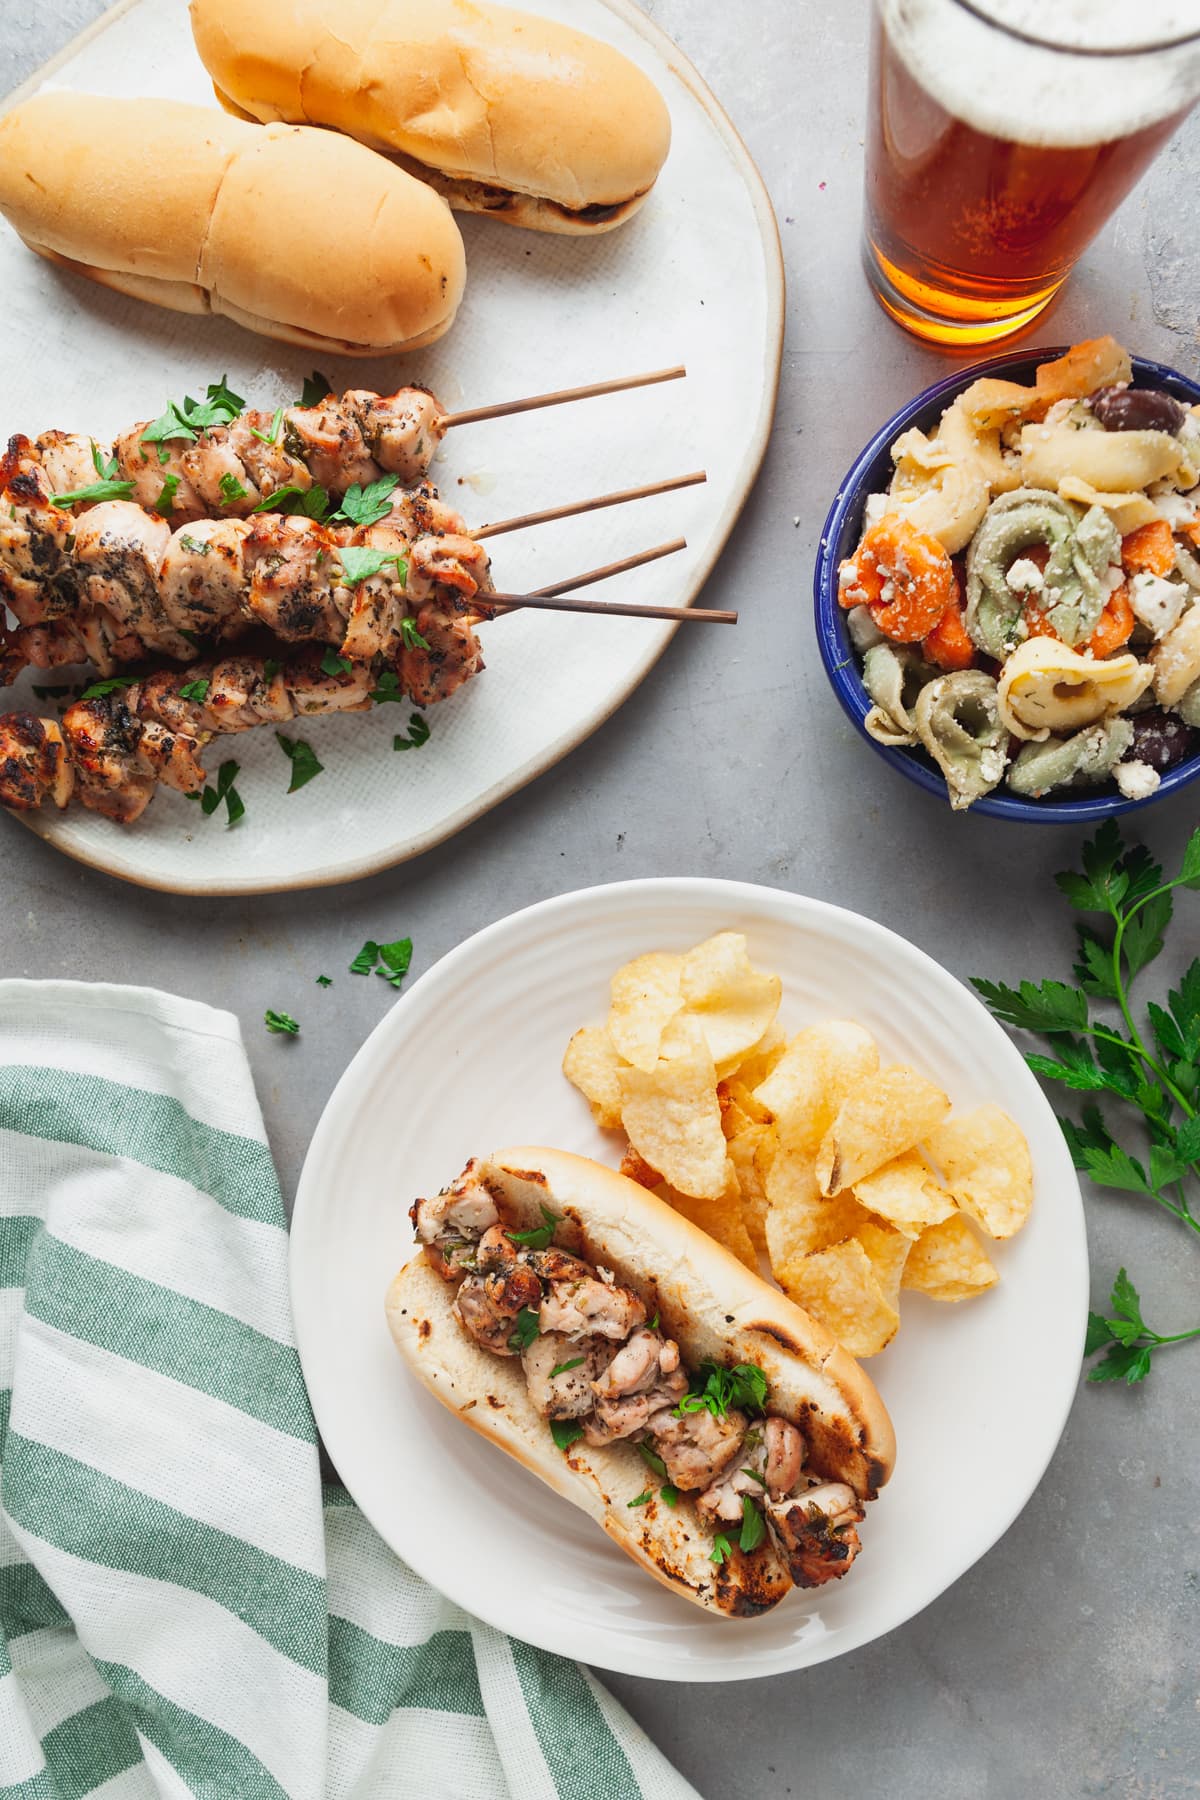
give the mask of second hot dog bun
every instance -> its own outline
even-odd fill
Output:
[[[863,1502],[872,1498],[892,1473],[896,1444],[890,1419],[869,1377],[814,1319],[644,1188],[591,1160],[549,1148],[524,1146],[499,1152],[477,1167],[512,1230],[541,1226],[543,1202],[562,1218],[554,1242],[608,1268],[661,1317],[662,1330],[678,1343],[686,1364],[754,1362],[767,1376],[771,1409],[799,1426],[808,1446],[808,1464],[821,1476],[846,1483]],[[712,1528],[701,1523],[685,1495],[673,1509],[656,1497],[636,1508],[629,1504],[647,1485],[647,1467],[627,1442],[595,1447],[579,1440],[564,1455],[531,1402],[519,1359],[492,1356],[467,1336],[453,1310],[454,1290],[420,1253],[399,1272],[386,1296],[389,1327],[405,1363],[443,1405],[593,1518],[625,1552],[674,1592],[723,1616],[750,1617],[772,1608],[792,1587],[786,1566],[769,1544],[719,1565],[711,1560]]]
[[[448,207],[430,188],[352,140],[310,128],[249,125],[215,110],[160,100],[124,100],[48,91],[0,118],[0,209],[31,249],[114,289],[179,311],[216,312],[269,337],[343,354],[379,355],[418,347],[439,338],[453,321],[466,279],[462,240]]]
[[[670,149],[670,122],[665,103],[649,78],[612,47],[555,21],[503,7],[462,0],[291,0],[287,5],[246,5],[244,0],[190,0],[196,46],[223,103],[244,117],[328,125],[399,158],[461,210],[485,212],[509,222],[551,232],[584,233],[613,229],[642,204]]]

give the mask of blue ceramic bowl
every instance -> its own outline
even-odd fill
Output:
[[[867,495],[887,490],[893,472],[889,448],[899,434],[915,425],[929,433],[952,400],[979,376],[999,376],[1031,385],[1038,365],[1062,354],[1065,346],[1006,352],[961,370],[926,389],[880,428],[843,478],[822,532],[814,577],[816,624],[820,652],[828,677],[845,712],[871,749],[894,769],[948,805],[943,775],[923,750],[881,745],[865,731],[865,720],[872,703],[861,681],[861,659],[850,641],[844,612],[838,604],[838,567],[858,546]],[[1127,799],[1116,788],[1098,793],[1085,789],[1031,801],[998,789],[973,803],[972,812],[1006,819],[1086,825],[1151,804],[1180,791],[1200,775],[1200,754],[1164,775],[1156,792],[1142,800]],[[1133,385],[1162,388],[1189,406],[1200,401],[1200,385],[1168,367],[1134,357]]]

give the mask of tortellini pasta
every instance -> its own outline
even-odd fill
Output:
[[[1150,651],[1155,697],[1161,706],[1172,707],[1182,700],[1194,682],[1200,679],[1200,605],[1192,604],[1175,625]]]
[[[980,670],[966,670],[943,675],[928,683],[920,692],[913,713],[920,741],[944,774],[952,809],[963,810],[1000,783],[1005,771],[1005,729],[999,713],[996,681]]]
[[[1039,743],[1025,744],[1008,771],[1007,784],[1014,792],[1034,798],[1064,786],[1092,785],[1104,780],[1130,748],[1133,741],[1133,726],[1127,718],[1113,717],[1090,726],[1066,738],[1054,736]]]
[[[951,554],[966,546],[987,508],[988,486],[981,473],[957,463],[945,448],[915,428],[898,438],[892,452],[896,469],[889,492],[895,510],[917,529],[933,537]]]
[[[1148,689],[1155,671],[1128,653],[1101,661],[1079,654],[1054,638],[1044,637],[1030,638],[1008,657],[998,685],[998,709],[1008,731],[1025,740],[1044,741],[1053,733],[1072,732],[1105,716],[1126,709]]]
[[[1025,486],[1057,490],[1064,478],[1075,477],[1104,492],[1128,492],[1174,472],[1183,458],[1179,440],[1168,432],[1152,430],[1108,432],[1080,431],[1069,425],[1030,424],[1022,429],[1020,442],[1021,476]]]
[[[1008,571],[1025,550],[1041,545],[1049,551],[1037,603],[1062,642],[1073,646],[1091,635],[1108,596],[1101,576],[1120,551],[1119,536],[1104,510],[1095,506],[1082,515],[1057,496],[1022,487],[993,501],[968,551],[966,628],[975,643],[988,654],[1001,661],[1026,634],[1022,619],[1024,600],[1009,587]]]
[[[1085,507],[1099,506],[1109,517],[1117,533],[1123,537],[1160,516],[1158,508],[1143,492],[1102,492],[1080,477],[1068,476],[1059,482],[1057,491],[1060,497]]]
[[[878,742],[891,745],[914,745],[918,740],[911,708],[924,684],[937,673],[911,649],[882,642],[866,650],[863,666],[863,683],[874,704],[865,721],[866,730]]]

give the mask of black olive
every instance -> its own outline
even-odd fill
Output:
[[[1178,717],[1153,708],[1133,716],[1130,721],[1133,727],[1133,742],[1124,760],[1144,762],[1161,775],[1187,760],[1190,755],[1200,749],[1200,733],[1191,728]]]
[[[1170,395],[1160,390],[1109,386],[1101,389],[1091,397],[1092,410],[1107,431],[1119,431],[1153,429],[1176,434],[1186,419],[1185,408]]]

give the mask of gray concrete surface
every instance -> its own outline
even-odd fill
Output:
[[[149,895],[79,869],[12,825],[3,830],[2,972],[150,982],[230,1008],[241,1016],[282,1178],[291,1193],[314,1124],[335,1080],[390,998],[384,983],[340,982],[314,1003],[314,973],[339,967],[365,937],[413,936],[415,976],[475,928],[552,892],[631,876],[704,872],[788,887],[854,907],[906,934],[960,975],[1069,975],[1074,933],[1050,877],[1077,856],[1076,833],[952,816],[882,769],[846,726],[818,666],[808,612],[812,554],[833,483],[872,427],[946,366],[891,326],[870,300],[857,263],[866,14],[863,0],[651,0],[649,10],[691,56],[741,129],[768,182],[779,214],[791,295],[778,422],[761,480],[706,599],[743,610],[739,632],[683,632],[633,701],[559,768],[456,839],[410,866],[338,891],[225,903]],[[886,1792],[896,1800],[1022,1800],[1028,1795],[1170,1800],[1200,1793],[1200,1514],[1195,1437],[1200,1346],[1165,1356],[1144,1392],[1082,1387],[1064,1441],[1038,1494],[1001,1543],[939,1603],[885,1641],[815,1671],[721,1691],[616,1679],[611,1686],[709,1800]],[[1110,330],[1141,352],[1196,374],[1199,115],[1195,115],[1090,253],[1032,341],[1059,342]],[[1096,1298],[1127,1262],[1160,1329],[1180,1329],[1200,1316],[1197,1254],[1162,1214],[1094,1191],[1088,1202]],[[36,10],[7,5],[0,40],[0,92],[8,90],[102,8],[97,0],[49,0]],[[1138,831],[1158,854],[1177,859],[1198,807],[1187,797],[1145,814]],[[1200,899],[1185,897],[1159,988],[1200,945]],[[263,1007],[306,999],[303,1039],[285,1046],[261,1030]],[[954,1468],[946,1468],[946,1505],[954,1506]]]

